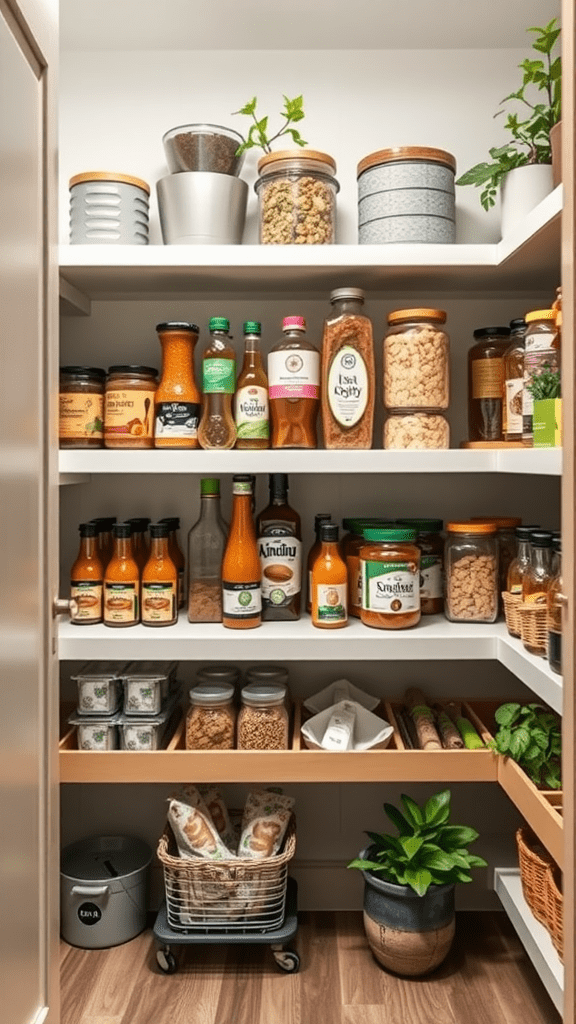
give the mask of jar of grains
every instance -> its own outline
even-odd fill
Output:
[[[360,562],[362,581],[362,592],[361,621],[366,625],[382,629],[399,629],[412,627],[418,623],[421,617],[420,604],[420,550],[415,544],[417,532],[413,529],[395,527],[384,529],[364,529],[365,544],[360,551]]]
[[[495,524],[484,522],[459,521],[446,523],[447,536],[444,559],[445,593],[445,615],[451,621],[469,621],[489,623],[496,621],[498,613],[498,544]]]
[[[60,368],[59,405],[59,446],[64,449],[77,448],[102,448],[104,444],[104,395],[106,371],[101,368],[77,366],[65,366]]]
[[[508,572],[510,565],[517,555],[517,547],[516,528],[522,525],[522,519],[518,517],[508,517],[476,516],[471,518],[477,522],[488,522],[495,526],[497,534],[499,565],[499,587],[500,593],[507,590]]]
[[[443,329],[447,314],[441,310],[420,308],[393,311],[388,316],[388,330],[384,340],[384,404],[390,412],[420,411],[437,412],[448,408],[450,380],[449,373],[449,337]]]
[[[138,365],[116,365],[110,367],[106,385],[104,438],[106,448],[154,448],[154,400],[157,387],[157,371],[150,367]]]
[[[190,690],[190,704],[186,720],[186,750],[212,750],[235,749],[235,726],[236,714],[233,702],[234,694],[234,686],[230,683],[203,683]]]
[[[413,409],[400,414],[391,415],[386,420],[384,428],[383,447],[387,449],[403,450],[408,449],[448,449],[450,445],[450,433],[448,421],[443,415],[434,413],[420,411]]]
[[[258,161],[259,178],[255,185],[259,203],[260,242],[264,244],[331,244],[336,242],[336,195],[340,186],[333,176],[336,171],[336,164],[332,157],[324,153],[306,149],[279,151],[267,154]]]
[[[420,570],[420,592],[421,614],[426,615],[442,613],[444,609],[443,588],[443,565],[444,543],[442,532],[444,522],[440,519],[403,519],[398,521],[399,525],[417,530],[416,545],[421,551]]]
[[[289,744],[289,720],[286,704],[287,687],[283,684],[265,683],[251,683],[243,687],[241,694],[242,705],[238,717],[238,749],[271,750],[287,749]]]

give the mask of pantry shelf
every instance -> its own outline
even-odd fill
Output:
[[[561,868],[564,862],[564,846],[562,804],[562,792],[539,790],[515,761],[506,757],[498,757],[498,782],[509,798],[519,811]]]

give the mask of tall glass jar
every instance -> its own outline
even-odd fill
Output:
[[[490,623],[495,622],[498,614],[498,546],[496,528],[493,524],[485,522],[455,521],[446,524],[447,535],[444,558],[445,596],[445,615],[451,621],[461,621]]]
[[[201,479],[200,517],[188,533],[188,618],[190,622],[222,622],[222,592],[221,573],[222,561],[227,538],[220,516],[220,481],[215,478]]]
[[[189,690],[190,704],[186,720],[186,749],[193,750],[209,749],[213,750],[234,749],[235,739],[236,712],[234,706],[234,686],[226,682],[201,684]]]
[[[312,150],[299,149],[278,151],[265,155],[258,163],[259,178],[254,187],[258,196],[260,243],[265,244],[331,244],[336,242],[336,196],[340,186],[334,176],[336,172],[336,163],[330,155]]]
[[[548,638],[547,655],[551,669],[558,674],[562,674],[562,633],[563,583],[561,561],[561,540],[553,540],[553,551],[557,562],[556,571],[549,588],[547,596],[547,622]]]
[[[104,395],[106,371],[100,368],[77,366],[62,366],[60,370],[59,403],[59,445],[61,449],[100,448],[104,447]]]
[[[510,344],[504,354],[504,386],[503,429],[504,439],[508,442],[522,442],[522,414],[523,392],[524,356],[524,338],[526,330],[526,321],[521,317],[510,322]]]
[[[450,375],[449,359],[450,361],[449,338],[443,327],[446,321],[446,314],[443,310],[418,308],[392,311],[388,316],[388,330],[384,340],[384,404],[389,412],[422,411],[435,412],[445,410],[449,407]]]
[[[330,299],[333,309],[324,322],[322,346],[322,417],[325,448],[330,449],[370,449],[372,444],[375,395],[375,372],[372,323],[363,311],[364,292],[357,288],[340,288],[331,292]]]
[[[468,408],[469,442],[497,442],[503,439],[504,354],[509,345],[510,327],[485,327],[474,331],[475,342],[468,354]]]
[[[289,720],[286,704],[286,686],[282,684],[266,683],[251,683],[242,688],[241,695],[242,706],[238,716],[238,749],[265,750],[276,750],[287,749],[289,744]]]
[[[154,403],[157,386],[157,371],[150,367],[138,365],[115,365],[110,367],[106,383],[104,440],[106,448],[126,448],[149,449],[154,447]]]

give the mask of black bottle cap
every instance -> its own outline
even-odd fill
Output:
[[[552,542],[552,547],[554,552],[561,553],[561,538],[559,537],[553,537]]]
[[[150,534],[152,539],[157,538],[166,538],[169,536],[170,528],[168,523],[164,521],[159,521],[161,522],[151,524],[149,530],[150,528]]]
[[[289,487],[288,480],[288,475],[284,473],[273,473],[269,475],[269,486],[271,498],[286,498]]]
[[[121,523],[115,523],[113,526],[113,534],[116,539],[127,539],[131,537],[132,533],[132,525],[128,522]]]
[[[522,333],[525,331],[527,325],[524,318],[517,318],[511,320],[509,325],[511,334]]]
[[[180,517],[164,517],[157,521],[160,524],[165,524],[169,530],[176,530],[180,529]]]
[[[315,515],[314,523],[316,532],[318,531],[320,523],[323,521],[331,521],[332,517],[330,513],[320,513]]]
[[[133,533],[139,533],[146,532],[151,521],[150,517],[133,517],[125,521],[131,525]]]
[[[249,474],[237,474],[233,476],[233,482],[244,483],[248,483],[248,482],[252,483],[254,479],[254,476]]]
[[[98,532],[107,532],[111,531],[113,526],[117,522],[117,517],[97,517],[90,520],[90,522],[96,525],[98,529]]]
[[[535,530],[531,532],[530,541],[533,547],[544,548],[549,548],[552,544],[552,533],[548,531]]]
[[[474,330],[473,335],[475,339],[500,336],[508,337],[510,334],[510,328],[506,326],[493,326],[489,327],[485,327]]]
[[[106,375],[106,370],[98,367],[76,366],[61,366],[58,371],[62,374],[71,375],[81,377],[90,377],[97,376],[103,379]]]
[[[176,321],[174,322],[166,322],[158,324],[156,327],[156,332],[176,331],[180,332],[184,331],[199,334],[199,328],[196,324],[188,322],[180,322]]]
[[[339,529],[338,525],[330,522],[322,522],[320,525],[320,540],[323,542],[337,542],[338,540]]]
[[[86,523],[79,524],[79,530],[81,538],[86,538],[90,537],[94,538],[98,536],[99,530],[97,524],[90,522]]]
[[[519,526],[515,528],[515,535],[518,540],[523,541],[529,541],[533,532],[540,529],[540,524],[533,524],[527,525]]]

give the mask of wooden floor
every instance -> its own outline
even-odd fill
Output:
[[[456,940],[445,965],[426,980],[406,980],[390,975],[377,965],[367,948],[360,913],[300,913],[298,934],[292,945],[301,954],[301,972],[293,976],[279,971],[267,946],[175,948],[179,971],[173,976],[162,975],[156,967],[155,948],[150,930],[124,946],[102,951],[82,951],[62,943],[62,1024],[560,1024],[560,1020],[504,913],[458,914]]]

